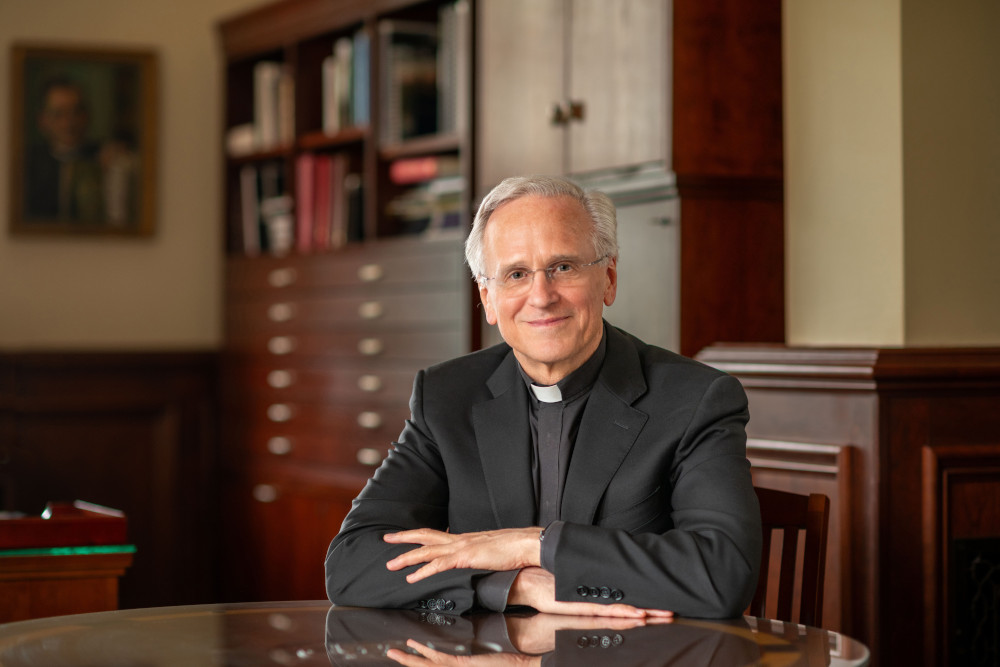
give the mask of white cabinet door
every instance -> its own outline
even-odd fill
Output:
[[[583,118],[568,123],[568,161],[566,171],[576,173],[667,159],[669,128],[668,98],[670,69],[669,3],[664,0],[573,0],[571,5],[570,40],[568,65],[569,99],[583,104]]]
[[[524,174],[554,174],[563,172],[564,131],[550,122],[551,109],[564,95],[565,28],[563,0],[480,0],[477,4],[477,46],[478,58],[476,84],[477,177],[479,198],[505,177]]]
[[[477,7],[477,196],[481,196],[505,176],[534,173],[573,173],[667,159],[669,129],[669,0],[479,0]],[[571,102],[582,105],[582,117],[553,123],[554,107],[566,109]]]

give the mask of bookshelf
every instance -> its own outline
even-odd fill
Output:
[[[322,566],[324,552],[356,495],[401,430],[413,375],[417,369],[468,351],[478,339],[478,318],[472,318],[472,284],[463,265],[462,242],[469,223],[473,147],[470,132],[473,0],[279,0],[226,19],[218,25],[225,74],[224,149],[225,347],[222,368],[222,508],[225,515],[223,597],[232,600],[316,599],[324,597]]]

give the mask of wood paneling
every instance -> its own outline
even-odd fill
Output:
[[[790,348],[779,346],[715,345],[704,351],[698,358],[740,377],[750,398],[750,453],[755,462],[755,477],[793,491],[820,490],[838,500],[839,524],[830,534],[831,556],[842,558],[837,587],[843,597],[839,615],[824,616],[824,624],[859,639],[871,647],[874,665],[958,663],[952,645],[959,632],[955,617],[964,604],[952,598],[958,582],[948,560],[961,540],[1000,540],[1000,354],[999,349],[863,349]],[[801,447],[771,448],[767,469],[760,469],[753,442],[823,443],[807,458]],[[834,465],[831,446],[850,454]],[[831,469],[837,469],[837,484],[829,484]]]
[[[784,341],[784,244],[781,13],[781,0],[746,3],[739,0],[675,0],[673,4],[673,63],[672,162],[681,203],[681,352],[689,356],[716,341],[777,342]]]
[[[212,597],[214,552],[211,536],[216,515],[211,486],[214,465],[216,356],[211,353],[37,353],[0,353],[0,507],[33,515],[40,514],[48,501],[84,500],[122,510],[129,518],[128,540],[137,546],[134,563],[121,581],[120,600],[122,608],[211,601]]]

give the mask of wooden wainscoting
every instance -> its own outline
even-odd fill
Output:
[[[48,501],[84,500],[122,510],[128,518],[128,541],[136,546],[134,562],[120,582],[120,606],[137,607],[203,602],[214,600],[215,549],[213,544],[218,502],[214,494],[217,355],[211,352],[88,353],[62,352],[0,352],[0,509],[39,515]]]

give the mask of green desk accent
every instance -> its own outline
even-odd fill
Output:
[[[0,557],[29,556],[62,556],[83,555],[102,554],[135,553],[137,548],[133,545],[107,545],[60,547],[44,547],[0,550]]]

